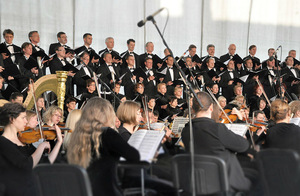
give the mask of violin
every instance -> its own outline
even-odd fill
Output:
[[[42,131],[42,135],[38,127],[34,128],[29,127],[25,127],[24,131],[22,131],[18,132],[18,139],[23,143],[27,144],[31,144],[40,140],[41,139],[49,140],[53,140],[56,139],[56,130],[52,127],[45,125],[41,127]],[[61,131],[65,131],[72,132],[72,130],[68,128],[63,127],[62,126]]]

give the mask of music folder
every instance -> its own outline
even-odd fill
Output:
[[[144,130],[139,130],[133,133],[128,141],[128,144],[135,148],[139,151],[140,155],[140,161],[146,161],[150,163],[151,163],[158,149],[165,134],[165,132],[163,131],[149,130]]]

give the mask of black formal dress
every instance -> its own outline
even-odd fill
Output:
[[[292,123],[279,123],[269,128],[267,132],[265,144],[262,146],[265,148],[273,148],[286,149],[290,149],[294,150],[298,153],[300,153],[300,142],[299,144],[300,138],[300,127]]]
[[[91,163],[87,169],[90,179],[92,186],[93,191],[93,195],[105,195],[118,196],[122,194],[118,186],[117,173],[116,175],[117,164],[121,156],[125,158],[128,161],[134,162],[138,162],[140,158],[139,153],[136,149],[132,147],[120,136],[118,132],[110,128],[106,129],[104,127],[101,136],[101,142],[99,150],[101,157],[99,158],[96,157],[94,150],[92,150],[92,158]]]
[[[229,130],[227,128],[224,124],[217,123],[213,120],[209,118],[201,117],[203,118],[197,118],[192,120],[193,129],[195,145],[195,153],[203,155],[213,155],[223,159],[227,163],[229,183],[231,189],[236,190],[244,191],[249,189],[251,185],[250,181],[246,178],[242,169],[236,157],[235,152],[244,152],[248,149],[249,145],[248,141],[240,136],[235,134]],[[186,150],[190,152],[190,141],[189,124],[187,124],[182,132],[182,139]]]
[[[118,129],[119,133],[120,134],[124,141],[128,142],[128,141],[132,134],[125,128],[124,128],[122,124]]]
[[[20,146],[16,145],[6,138],[0,135],[0,183],[5,185],[5,191],[4,195],[9,196],[28,196],[37,195],[36,192],[34,178],[32,170],[33,166],[33,160],[31,156],[35,151],[35,149],[32,145]],[[48,158],[43,157],[40,162],[48,162],[49,164]]]

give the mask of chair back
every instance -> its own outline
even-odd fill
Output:
[[[205,155],[195,155],[195,175],[196,193],[197,195],[214,194],[224,193],[226,194],[229,190],[229,186],[226,165],[224,161],[218,157]],[[192,186],[191,185],[191,156],[188,154],[184,154],[180,155],[176,155],[172,161],[174,178],[174,185],[177,190],[178,195],[182,194],[186,195],[190,194]]]
[[[261,151],[257,155],[257,161],[263,185],[264,191],[264,195],[269,196],[278,196],[283,195],[281,196],[292,195],[300,195],[300,187],[299,180],[300,176],[299,174],[300,170],[299,166],[300,166],[299,156],[298,153],[292,150],[272,149],[266,149]]]
[[[34,168],[34,173],[36,177],[38,190],[41,196],[64,196],[68,195],[77,196],[92,196],[92,190],[88,175],[85,169],[79,166],[74,165],[62,164],[52,164],[54,165],[46,164],[41,164]]]

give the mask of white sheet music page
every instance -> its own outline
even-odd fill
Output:
[[[242,138],[245,134],[247,130],[247,125],[245,124],[225,124],[226,127],[230,130],[236,134],[242,136]]]

